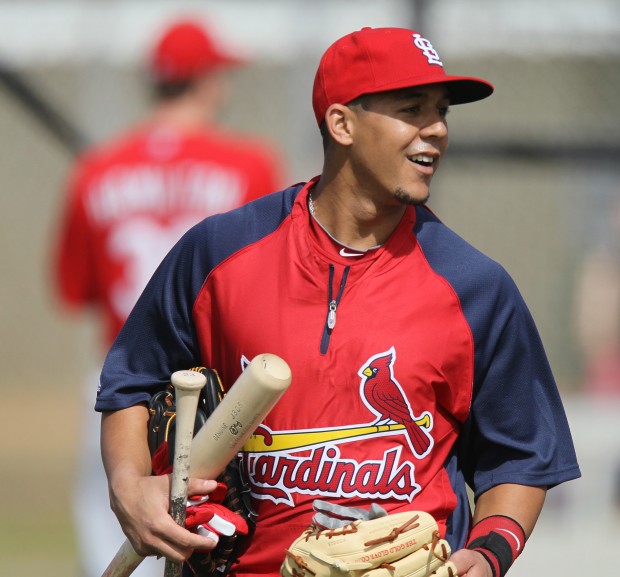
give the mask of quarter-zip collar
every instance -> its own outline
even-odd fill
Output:
[[[342,246],[331,238],[314,220],[310,214],[308,207],[308,192],[318,181],[318,176],[303,186],[296,198],[291,215],[294,221],[296,241],[299,251],[299,255],[308,266],[312,267],[311,262],[318,260],[327,265],[332,264],[344,267],[351,267],[348,283],[354,282],[369,266],[378,267],[382,270],[384,266],[390,268],[397,265],[401,257],[413,250],[416,243],[414,235],[412,231],[416,221],[416,210],[413,206],[408,207],[396,229],[382,246],[369,250],[361,256],[357,257],[343,256],[340,252]]]
[[[417,245],[413,231],[416,219],[416,208],[408,207],[396,229],[384,244],[359,256],[351,257],[341,254],[342,245],[333,239],[317,222],[310,213],[308,206],[308,192],[318,179],[312,180],[301,189],[295,201],[291,215],[292,221],[293,244],[296,248],[297,255],[291,255],[307,273],[308,277],[325,295],[323,332],[320,338],[320,351],[323,356],[328,353],[332,339],[337,337],[338,332],[337,319],[340,310],[346,310],[348,295],[366,275],[381,275],[394,267],[415,249]]]

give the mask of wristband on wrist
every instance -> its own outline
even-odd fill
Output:
[[[472,529],[466,545],[467,549],[478,551],[485,557],[491,566],[493,573],[493,577],[504,577],[510,567],[521,553],[524,547],[526,538],[524,530],[518,522],[509,517],[501,515],[495,515],[486,518],[477,523]]]

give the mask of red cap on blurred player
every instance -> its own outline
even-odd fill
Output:
[[[415,31],[401,28],[364,28],[339,39],[327,49],[320,62],[314,82],[313,95],[313,106],[317,122],[321,126],[328,107],[335,103],[346,104],[364,94],[375,93],[427,84],[446,83],[449,91],[450,104],[459,104],[484,99],[493,92],[493,86],[482,79],[447,75],[439,56],[429,41]]]
[[[243,60],[233,55],[218,45],[204,27],[191,20],[183,20],[173,24],[167,28],[157,42],[151,55],[151,70],[157,80],[163,82],[181,82],[190,80],[217,67],[223,67],[234,66],[244,64]]]

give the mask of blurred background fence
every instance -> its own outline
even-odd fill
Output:
[[[598,562],[587,555],[576,561],[578,541],[562,530],[584,512],[594,532],[603,515],[608,535],[619,537],[614,500],[614,471],[620,459],[620,119],[617,102],[620,86],[620,2],[616,0],[511,0],[409,0],[333,0],[107,1],[0,1],[0,65],[14,69],[66,116],[93,143],[142,118],[149,102],[144,87],[143,57],[155,32],[169,18],[186,12],[204,15],[212,30],[252,59],[252,65],[234,73],[232,94],[223,120],[229,126],[269,138],[284,153],[289,182],[305,181],[321,171],[321,147],[310,104],[312,78],[321,53],[337,37],[364,26],[410,26],[431,38],[449,72],[486,77],[497,89],[488,101],[451,109],[451,147],[433,186],[431,208],[461,235],[504,265],[518,283],[536,319],[569,412],[585,478],[557,491],[522,559],[512,571],[512,575],[547,575],[560,562],[563,576],[581,575]],[[77,575],[69,505],[83,376],[101,362],[93,318],[68,318],[55,307],[50,285],[50,248],[73,155],[34,118],[4,85],[0,85],[0,237],[2,241],[2,272],[0,283],[1,386],[3,391],[0,562],[5,575]],[[544,547],[556,548],[562,559],[545,559]]]

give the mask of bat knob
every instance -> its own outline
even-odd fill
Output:
[[[200,372],[188,370],[175,371],[171,376],[171,382],[175,388],[175,390],[186,391],[197,391],[203,388],[206,383],[206,377]]]

